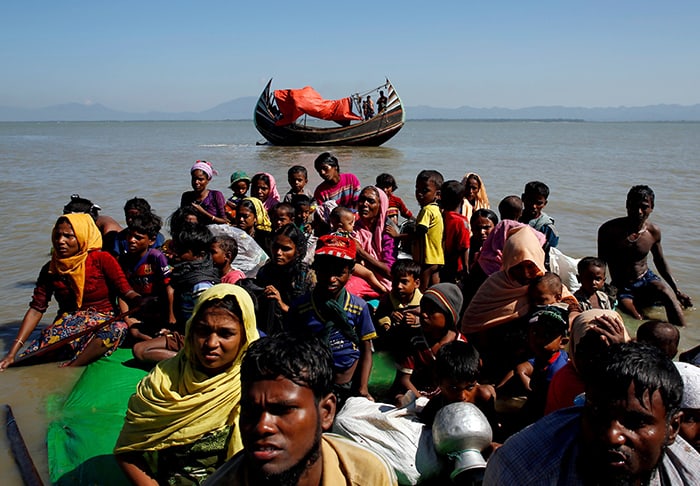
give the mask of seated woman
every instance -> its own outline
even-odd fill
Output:
[[[246,197],[240,203],[237,209],[234,225],[245,232],[255,240],[258,244],[269,256],[270,254],[271,222],[269,216],[262,203],[257,197]]]
[[[140,383],[129,401],[125,422],[114,450],[117,461],[133,484],[179,484],[184,480],[199,484],[229,458],[242,449],[238,422],[241,393],[240,364],[249,344],[259,337],[251,298],[245,290],[232,284],[218,284],[205,291],[198,301],[192,317],[187,324],[184,349],[174,357],[159,363]]]
[[[259,271],[256,276],[255,283],[263,289],[263,293],[269,304],[260,306],[258,315],[261,328],[267,334],[282,330],[281,323],[285,314],[289,311],[289,307],[294,300],[312,290],[314,282],[314,275],[308,264],[304,262],[307,250],[305,234],[293,224],[287,224],[273,234],[271,249],[271,258]]]
[[[99,229],[89,214],[77,213],[60,216],[52,231],[53,252],[51,260],[41,269],[30,306],[25,315],[13,344],[0,364],[0,371],[14,363],[17,354],[37,326],[54,295],[59,305],[57,317],[53,323],[42,331],[40,337],[31,342],[19,358],[30,355],[51,344],[66,339],[66,345],[44,356],[45,360],[67,360],[66,365],[74,366],[85,365],[113,352],[123,340],[127,329],[126,323],[122,321],[113,322],[94,332],[84,332],[111,319],[116,311],[115,304],[117,296],[132,304],[137,303],[140,297],[129,285],[119,265],[112,255],[102,250],[102,239]],[[80,335],[75,340],[68,339],[74,335]]]
[[[193,207],[197,212],[198,219],[201,224],[224,224],[228,222],[227,214],[225,210],[226,204],[225,196],[220,191],[208,189],[208,185],[214,175],[218,175],[209,162],[202,160],[197,160],[190,170],[191,178],[191,186],[193,190],[184,192],[181,197],[180,207],[189,206]]]
[[[374,186],[368,186],[361,190],[358,202],[358,213],[359,219],[355,225],[355,230],[352,235],[357,244],[357,263],[371,270],[383,286],[389,291],[391,290],[391,269],[396,259],[394,248],[394,238],[385,231],[388,207],[388,198],[384,191]],[[367,281],[366,281],[353,274],[346,287],[349,292],[363,298],[377,298],[378,294]]]
[[[509,370],[523,360],[526,350],[526,323],[523,322],[530,310],[528,295],[528,286],[531,281],[545,273],[544,252],[535,231],[526,226],[514,228],[509,232],[503,248],[502,257],[502,270],[490,275],[478,289],[462,317],[461,332],[479,349],[484,361],[484,372],[491,380],[498,380]],[[578,313],[578,303],[565,286],[562,293],[562,301],[568,305],[571,319]]]

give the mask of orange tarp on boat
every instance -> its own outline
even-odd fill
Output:
[[[326,100],[322,98],[320,94],[311,87],[308,86],[300,89],[274,90],[274,96],[278,109],[283,116],[274,123],[278,126],[291,124],[300,116],[306,114],[320,119],[334,121],[339,121],[362,120],[361,117],[352,112],[352,104],[350,96],[339,100]]]

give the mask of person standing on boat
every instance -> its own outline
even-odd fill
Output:
[[[219,191],[208,189],[208,185],[214,175],[219,175],[208,161],[198,160],[192,167],[190,171],[192,191],[183,192],[181,199],[180,206],[191,206],[197,210],[198,214],[198,219],[201,224],[224,224],[228,223],[226,211],[226,197]]]
[[[613,285],[618,289],[618,300],[621,308],[637,319],[644,319],[638,308],[652,305],[656,299],[661,299],[666,311],[668,321],[676,325],[685,326],[683,307],[692,307],[691,297],[680,291],[671,275],[661,247],[661,229],[656,225],[647,221],[654,208],[655,195],[650,187],[643,185],[636,185],[629,190],[626,201],[627,216],[611,220],[603,224],[598,231],[598,256],[608,264]],[[647,261],[650,252],[661,279],[649,269]]]
[[[379,97],[377,103],[377,113],[381,113],[385,110],[388,103],[388,99],[384,94],[384,92],[380,90],[379,93]]]
[[[37,339],[29,342],[25,351],[19,355],[20,359],[56,342],[66,340],[66,344],[46,359],[67,360],[66,366],[85,365],[113,352],[122,341],[126,333],[127,325],[124,321],[116,321],[96,331],[82,335],[71,341],[70,337],[110,320],[115,314],[115,301],[117,296],[132,304],[137,304],[141,296],[130,287],[119,265],[112,255],[102,250],[102,236],[91,215],[83,213],[73,213],[59,217],[52,231],[53,251],[51,261],[41,269],[30,305],[23,319],[16,337],[5,358],[0,361],[0,371],[13,364],[16,356],[37,326],[48,307],[53,295],[59,304],[57,317],[51,325],[45,328]]]
[[[375,113],[374,110],[374,104],[370,96],[371,95],[368,95],[363,103],[363,112],[365,120],[368,120],[373,117]]]

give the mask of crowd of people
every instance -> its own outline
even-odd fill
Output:
[[[145,198],[133,198],[124,204],[125,230],[90,201],[74,195],[53,227],[51,261],[41,269],[32,301],[0,370],[22,361],[55,359],[72,366],[85,365],[123,346],[132,347],[136,360],[154,367],[133,395],[114,454],[134,484],[162,483],[183,477],[196,483],[213,474],[207,484],[252,483],[343,484],[332,478],[353,478],[351,484],[394,484],[394,472],[384,461],[350,442],[328,434],[337,411],[355,397],[402,407],[426,398],[419,419],[430,427],[441,406],[467,401],[481,409],[494,434],[485,479],[488,484],[534,483],[557,476],[568,485],[619,478],[645,481],[663,476],[692,485],[699,473],[677,465],[700,457],[698,370],[700,352],[692,350],[682,358],[694,364],[676,369],[672,364],[690,298],[677,287],[662,252],[660,228],[649,220],[656,196],[648,186],[633,186],[627,194],[626,216],[603,223],[599,230],[597,254],[579,259],[575,287],[557,269],[559,237],[553,218],[544,212],[551,191],[543,181],[528,181],[520,196],[508,195],[492,211],[482,176],[469,172],[460,180],[446,180],[438,170],[422,170],[415,178],[415,198],[421,209],[415,216],[395,193],[398,184],[390,173],[379,174],[373,184],[364,186],[354,174],[343,172],[335,155],[325,152],[316,157],[313,168],[323,181],[311,191],[305,166],[288,169],[289,190],[282,196],[272,173],[232,172],[229,197],[208,186],[217,172],[208,161],[197,161],[190,169],[192,191],[183,192],[179,207],[168,219],[169,239],[162,234],[163,222]],[[375,352],[385,352],[396,365],[396,376],[388,392],[372,397],[370,375]],[[266,259],[261,268],[238,268],[239,252],[249,240]],[[34,339],[30,338],[54,296],[58,304],[57,318]],[[498,411],[496,397],[526,397],[518,410]],[[645,322],[633,340],[617,310]],[[657,303],[664,307],[668,321],[645,320],[644,310]],[[655,440],[641,438],[645,428],[658,428]],[[650,253],[659,276],[647,266]],[[600,467],[582,467],[581,460]]]

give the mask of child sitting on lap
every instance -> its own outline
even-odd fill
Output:
[[[396,261],[391,270],[392,280],[392,291],[382,297],[374,314],[375,326],[380,336],[377,347],[388,348],[396,358],[400,349],[398,343],[407,341],[406,334],[408,328],[420,326],[420,302],[422,295],[419,289],[420,279],[420,265],[411,260],[401,259]]]
[[[355,214],[347,208],[339,206],[333,209],[330,214],[330,223],[332,235],[341,236],[351,238],[354,230],[355,220]],[[371,270],[362,265],[362,262],[358,262],[354,267],[352,274],[364,280],[371,286],[373,290],[380,294],[384,294],[388,292],[387,288],[383,285]]]

